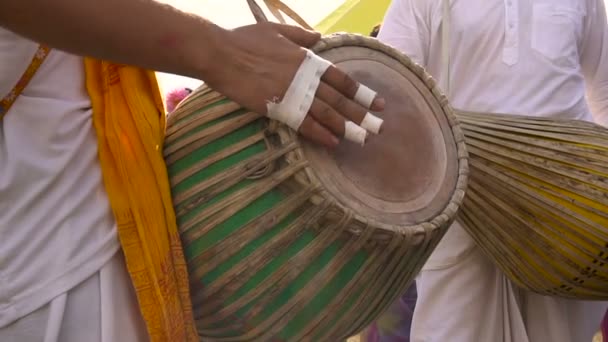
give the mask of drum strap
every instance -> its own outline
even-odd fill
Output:
[[[443,18],[442,21],[442,63],[443,83],[442,87],[445,94],[449,99],[450,91],[450,27],[451,23],[450,10],[450,0],[443,0],[442,3]]]
[[[0,121],[6,115],[16,100],[27,86],[42,64],[48,55],[51,49],[48,46],[40,44],[31,62],[19,80],[9,93],[5,97],[0,100]]]

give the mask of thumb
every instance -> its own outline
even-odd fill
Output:
[[[321,34],[320,33],[304,29],[297,26],[281,24],[275,23],[271,23],[280,34],[294,43],[301,46],[305,48],[309,48],[316,44],[321,38]]]

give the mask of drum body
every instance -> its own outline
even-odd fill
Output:
[[[193,305],[199,334],[205,341],[338,341],[361,331],[404,292],[454,219],[465,193],[468,165],[462,134],[445,98],[438,92],[432,79],[406,57],[373,39],[354,35],[341,34],[324,38],[313,50],[387,98],[387,109],[380,115],[385,121],[383,134],[370,138],[364,148],[345,141],[331,152],[302,140],[291,129],[244,109],[215,91],[204,86],[193,92],[169,118],[164,151],[172,186],[173,199],[190,275]]]
[[[463,206],[458,218],[480,247],[502,270],[509,278],[522,288],[548,295],[579,299],[608,300],[608,129],[591,123],[571,120],[558,120],[497,114],[456,112],[463,129],[470,157],[470,183]]]

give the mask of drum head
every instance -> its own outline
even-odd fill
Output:
[[[304,148],[305,154],[322,185],[343,205],[359,215],[381,223],[401,226],[418,224],[430,220],[444,210],[456,188],[458,176],[458,160],[456,143],[447,117],[441,105],[432,91],[428,81],[424,81],[401,60],[404,56],[390,54],[363,47],[344,46],[318,51],[319,55],[335,64],[347,72],[358,81],[375,90],[386,99],[386,109],[381,113],[374,113],[385,121],[380,135],[371,134],[363,147],[344,140],[337,149],[330,151],[306,142]]]

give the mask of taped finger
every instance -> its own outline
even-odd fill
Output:
[[[296,73],[281,102],[268,101],[267,106],[268,112],[267,117],[284,123],[294,130],[298,131],[313,103],[321,78],[331,63],[319,57],[308,50],[304,59]]]
[[[364,147],[367,137],[367,131],[363,128],[351,121],[345,121],[345,133],[344,137],[345,139],[358,144]]]

